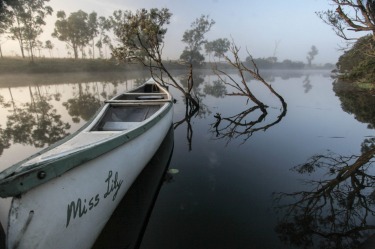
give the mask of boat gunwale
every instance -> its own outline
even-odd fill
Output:
[[[54,144],[17,163],[0,173],[0,197],[5,197],[16,196],[25,192],[32,188],[42,184],[57,177],[74,168],[86,162],[96,158],[116,148],[133,140],[150,129],[155,125],[165,116],[169,113],[173,105],[172,98],[169,92],[165,91],[169,97],[168,101],[157,101],[162,105],[160,109],[149,118],[141,122],[141,125],[127,131],[120,132],[116,131],[116,136],[110,139],[106,139],[91,146],[84,147],[63,156],[31,164],[20,170],[21,165],[61,145],[86,130],[89,132],[91,128],[101,116],[101,112],[105,113],[105,109],[114,104],[120,104],[126,106],[131,106],[136,103],[123,102],[109,103],[104,104],[95,114],[90,120],[75,132]],[[142,100],[138,104],[147,104],[156,105],[156,101]],[[158,83],[151,84],[157,84],[159,88],[163,88]]]

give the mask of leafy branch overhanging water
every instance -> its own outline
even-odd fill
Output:
[[[191,102],[198,106],[200,104],[192,97],[191,92],[193,81],[191,80],[187,90],[176,81],[164,64],[162,58],[162,54],[164,46],[164,42],[163,40],[167,30],[164,26],[169,23],[170,18],[172,15],[166,7],[160,10],[155,8],[150,10],[142,9],[133,13],[129,11],[122,13],[122,23],[114,29],[115,34],[118,38],[121,45],[113,49],[113,55],[121,61],[125,61],[130,62],[135,61],[143,65],[149,69],[151,74],[154,79],[163,85],[166,84],[176,88],[183,93],[186,98],[190,99]],[[188,63],[189,67],[189,74],[192,74],[192,65]],[[164,80],[164,74],[168,80]]]

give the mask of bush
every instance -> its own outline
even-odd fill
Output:
[[[337,65],[340,72],[345,73],[345,78],[352,81],[366,82],[370,82],[375,83],[375,42],[370,34],[361,38],[354,44],[352,48],[344,53],[339,59]]]

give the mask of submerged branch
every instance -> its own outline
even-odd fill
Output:
[[[281,95],[276,92],[270,84],[266,82],[260,74],[259,70],[255,62],[249,52],[247,51],[251,63],[254,69],[248,67],[241,61],[239,57],[239,52],[240,50],[233,41],[229,50],[233,58],[232,60],[229,56],[223,55],[223,58],[235,69],[236,69],[240,78],[239,82],[226,72],[217,68],[214,68],[214,71],[218,77],[221,82],[232,87],[237,90],[237,92],[233,92],[226,95],[237,96],[246,96],[254,103],[260,108],[263,113],[267,113],[266,109],[268,106],[266,105],[255,96],[252,91],[249,87],[246,80],[246,74],[250,75],[256,80],[266,86],[269,91],[279,99],[282,105],[284,112],[286,112],[287,106],[286,102]]]

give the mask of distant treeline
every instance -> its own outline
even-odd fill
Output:
[[[267,58],[260,58],[254,59],[254,61],[258,68],[265,69],[324,69],[331,70],[335,68],[335,64],[327,63],[323,65],[315,65],[313,64],[309,65],[299,61],[294,61],[287,59],[281,62],[278,62],[276,57],[271,57]],[[251,59],[249,56],[246,60],[247,65],[251,66],[252,64]]]
[[[60,73],[83,72],[91,72],[95,73],[104,72],[118,72],[131,71],[148,70],[142,65],[134,63],[123,63],[113,59],[84,59],[62,58],[35,58],[33,62],[17,57],[3,57],[0,61],[0,74],[15,73]],[[178,64],[177,62],[167,62],[168,67],[172,70],[185,69],[185,65]]]
[[[62,58],[35,58],[34,62],[17,57],[3,57],[0,61],[0,74],[15,73],[58,73],[81,72],[116,72],[131,71],[148,70],[142,65],[134,63],[123,63],[113,59],[84,59]],[[305,64],[301,62],[294,62],[289,60],[285,60],[282,62],[270,62],[265,59],[255,59],[254,61],[259,69],[290,69],[294,70],[309,69]],[[165,64],[170,70],[175,70],[186,69],[186,65],[182,64],[178,61],[166,61]],[[212,69],[215,63],[207,62],[196,68],[199,69]],[[322,66],[312,66],[310,69],[331,69],[335,66],[331,64],[326,64]],[[226,62],[217,62],[217,67],[232,69]]]

